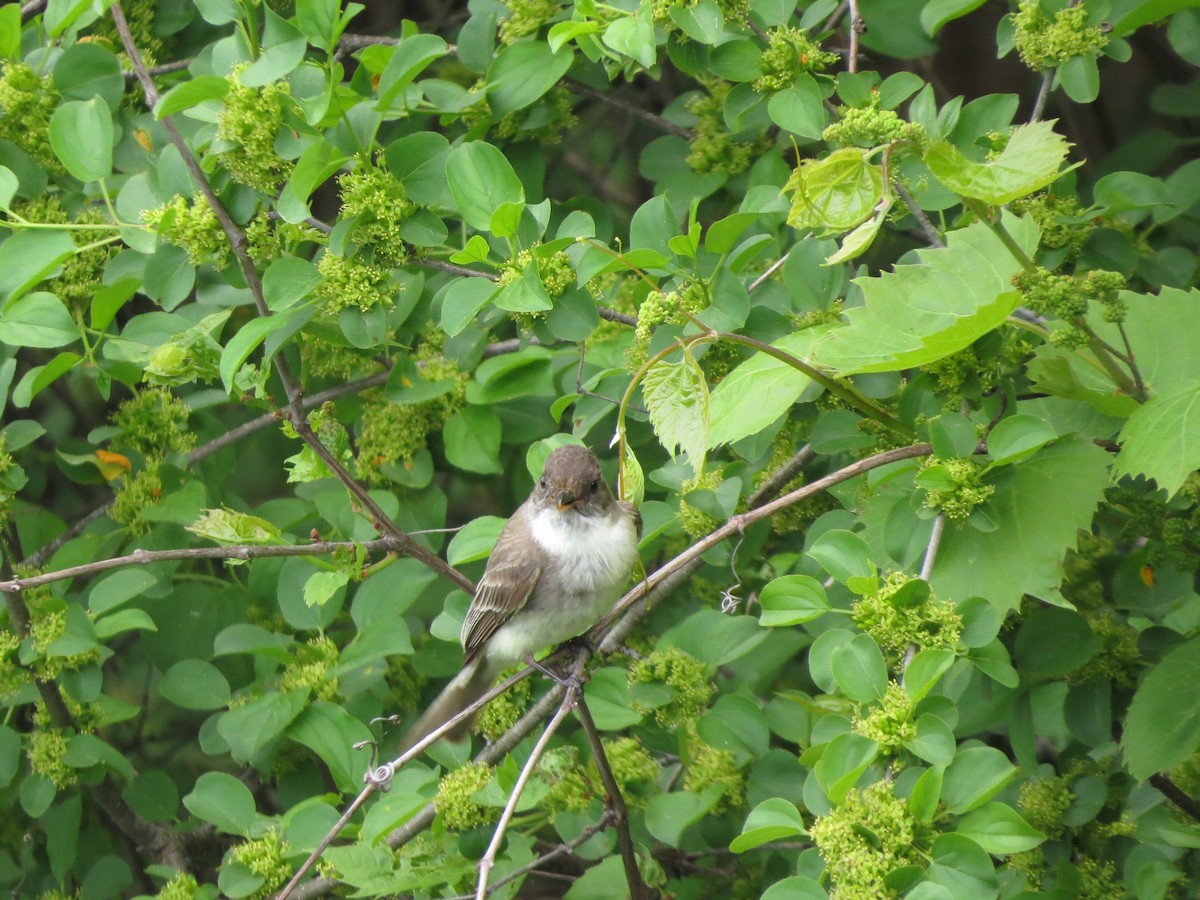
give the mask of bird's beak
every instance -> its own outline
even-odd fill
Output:
[[[556,502],[557,507],[560,512],[568,510],[574,506],[578,499],[575,495],[569,492],[562,492],[557,495]]]

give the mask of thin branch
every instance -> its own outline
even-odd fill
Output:
[[[781,258],[773,263],[747,287],[747,292],[753,291],[770,278],[785,264],[791,251],[789,249],[788,253],[784,254]],[[808,240],[806,236],[803,240]]]
[[[602,783],[606,793],[605,804],[611,811],[617,832],[618,844],[622,859],[631,900],[641,900],[650,893],[642,878],[629,828],[628,814],[620,788],[612,772],[600,735],[585,699],[581,692],[576,704],[576,711],[580,720]]]
[[[930,246],[941,248],[946,246],[945,242],[925,213],[916,202],[904,185],[898,182],[893,185],[896,192],[901,198],[916,221]]]
[[[772,498],[807,465],[818,455],[812,449],[810,444],[805,444],[786,462],[775,472],[764,481],[748,498],[748,506],[752,509]]]
[[[858,71],[859,37],[866,31],[866,26],[860,14],[858,0],[848,0],[847,4],[850,13],[849,32],[849,46],[847,66],[849,73],[853,74]]]
[[[47,6],[49,0],[31,0],[21,7],[21,23],[24,24],[37,15],[43,12]]]
[[[523,792],[555,732],[570,713],[580,693],[578,680],[566,688],[564,696],[555,715],[551,719],[532,749],[528,758],[511,790],[488,847],[478,864],[479,873],[475,895],[476,900],[485,900],[489,892],[488,881],[498,853]],[[581,673],[576,671],[576,680]]]
[[[364,542],[342,541],[323,541],[298,545],[241,545],[155,550],[138,549],[124,556],[107,558],[29,577],[0,581],[0,591],[20,591],[71,578],[92,575],[99,572],[129,565],[145,565],[164,561],[194,559],[223,559],[244,560],[266,557],[325,555],[361,547],[369,553],[380,551],[398,552],[397,544],[391,537]]]
[[[849,8],[848,0],[841,0],[838,6],[821,27],[821,32],[829,32],[833,30]]]
[[[637,317],[633,316],[603,307],[596,307],[597,313],[601,319],[625,325],[631,327],[637,327]]]
[[[945,528],[946,522],[945,514],[939,514],[934,518],[933,527],[919,575],[922,580],[928,581],[931,576]]]
[[[187,58],[147,68],[146,70],[149,75],[154,76],[163,75],[186,70],[194,60]],[[137,80],[138,76],[137,72],[133,70],[124,70],[122,73],[126,81],[133,81]]]
[[[1054,69],[1048,69],[1043,73],[1038,92],[1036,96],[1034,106],[1030,116],[1029,123],[1031,124],[1040,120],[1043,114],[1050,92],[1054,76]]]
[[[659,115],[650,112],[606,92],[602,92],[580,82],[568,78],[562,83],[571,91],[614,107],[631,116],[648,123],[660,130],[688,139],[693,136],[691,130],[675,123]]]
[[[1162,793],[1168,800],[1183,812],[1200,823],[1200,804],[1175,784],[1169,776],[1163,773],[1155,773],[1148,778],[1149,783]]]

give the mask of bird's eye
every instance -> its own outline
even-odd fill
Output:
[[[593,480],[589,486],[589,493],[595,494],[598,489],[598,480]]]
[[[539,486],[544,489],[547,487],[547,481],[544,476],[539,479]]]

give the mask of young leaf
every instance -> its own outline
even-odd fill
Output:
[[[948,140],[935,143],[925,152],[924,161],[932,173],[949,189],[962,196],[976,199],[992,205],[1003,205],[1046,187],[1075,166],[1060,170],[1071,144],[1054,130],[1054,120],[1036,122],[1014,128],[1004,149],[994,158],[984,162],[973,162]]]
[[[1155,773],[1169,769],[1183,762],[1200,746],[1200,639],[1193,639],[1174,648],[1150,672],[1141,683],[1130,706],[1121,741],[1121,747],[1132,775],[1142,781]]]
[[[1179,490],[1192,472],[1200,467],[1200,381],[1185,381],[1153,396],[1130,416],[1120,434],[1121,451],[1117,457],[1113,473],[1115,479],[1125,475],[1143,475],[1154,480],[1170,497]]]
[[[642,391],[654,430],[664,448],[673,455],[680,449],[687,453],[689,462],[697,476],[703,471],[709,432],[709,396],[707,383],[703,372],[692,355],[685,351],[683,361],[676,363],[660,361],[651,366],[643,378]]]

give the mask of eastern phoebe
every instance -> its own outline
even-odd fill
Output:
[[[631,576],[642,528],[641,514],[632,503],[616,500],[604,479],[596,456],[583,446],[565,445],[550,453],[535,489],[505,525],[495,545],[466,616],[460,637],[466,655],[463,668],[410,729],[403,746],[408,749],[488,691],[501,671],[537,651],[582,634],[612,608]],[[466,724],[447,735],[455,740],[466,731]]]

